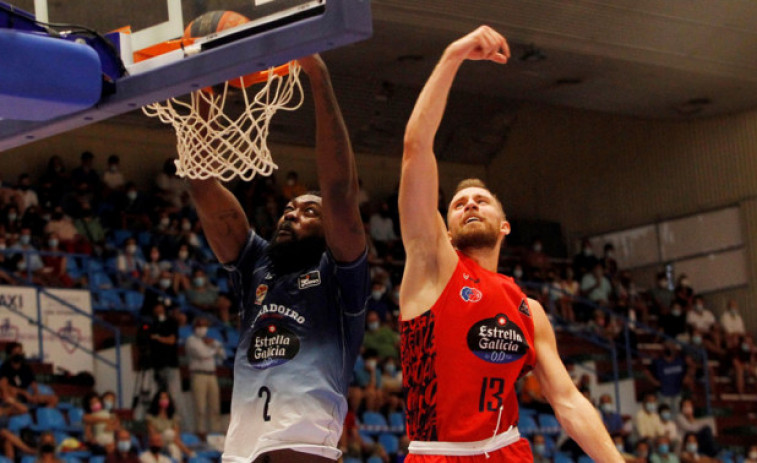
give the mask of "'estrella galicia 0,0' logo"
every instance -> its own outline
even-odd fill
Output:
[[[287,362],[296,356],[299,351],[300,343],[298,336],[287,328],[273,324],[269,324],[260,328],[253,333],[251,342],[247,354],[248,360],[254,368],[260,370],[279,365]]]
[[[475,355],[485,361],[498,364],[503,364],[516,361],[525,355],[529,347],[525,337],[519,326],[511,321],[503,314],[498,314],[497,316],[479,321],[470,328],[467,335],[467,345]]]

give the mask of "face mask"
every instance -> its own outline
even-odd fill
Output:
[[[614,252],[612,251],[608,251],[606,254],[606,256],[609,260],[610,259],[614,258]]]
[[[375,331],[379,328],[379,324],[380,325],[378,321],[373,321],[375,322],[369,322],[367,325],[369,331]]]
[[[546,446],[547,445],[539,443],[541,444],[534,444],[534,453],[541,456],[545,455],[546,451]]]
[[[118,171],[118,166],[114,164],[109,167],[109,170],[114,173]]]
[[[136,191],[131,191],[127,192],[127,198],[132,201],[136,200],[136,199],[138,195]]]
[[[693,344],[697,345],[701,345],[702,343],[702,337],[699,335],[694,335],[693,337],[692,335],[692,340]]]
[[[114,408],[114,404],[113,400],[108,399],[103,401],[103,405],[105,409],[105,410],[110,411]]]
[[[51,239],[47,241],[50,248],[54,248],[58,246],[58,240],[56,239]]]
[[[533,249],[536,252],[541,252],[542,250],[542,245],[540,244],[534,244]]]
[[[169,404],[170,406],[170,401],[167,399],[160,399],[158,403],[161,408],[168,408]]]
[[[171,279],[165,278],[163,278],[159,280],[159,286],[163,289],[168,289],[171,285]]]
[[[613,404],[611,403],[605,403],[601,404],[601,409],[606,413],[612,413],[614,410]]]
[[[7,215],[8,219],[11,222],[15,221],[17,218],[17,214],[12,213]]]
[[[182,260],[186,260],[188,257],[188,251],[180,251],[178,254],[178,258]]]
[[[42,218],[45,222],[49,222],[51,219],[51,215],[49,214],[44,214],[43,216],[42,214]]]
[[[394,300],[399,301],[400,294],[398,290],[397,292],[396,290],[392,292],[392,297]]]
[[[666,421],[670,421],[672,417],[672,415],[670,411],[663,411],[660,416],[661,416],[662,420]]]
[[[593,255],[593,251],[592,248],[584,248],[583,252],[585,256],[591,256]]]
[[[19,242],[23,245],[29,245],[31,241],[31,235],[21,235],[19,238]]]
[[[657,409],[657,407],[656,403],[652,402],[646,402],[644,406],[645,406],[645,410],[650,413],[654,413]]]
[[[696,443],[687,443],[685,447],[687,452],[693,453],[697,453],[698,449],[698,444]]]
[[[396,366],[393,364],[386,364],[383,369],[385,370],[383,371],[389,375],[389,376],[393,376],[396,372]]]
[[[757,451],[750,451],[748,455],[749,459],[756,460],[757,460]]]
[[[5,250],[6,248],[6,244],[4,243],[0,243],[0,250]]]
[[[747,342],[746,344],[745,342],[741,344],[741,347],[744,352],[749,352],[751,351],[751,347]]]
[[[203,338],[207,335],[208,328],[203,326],[204,327],[199,327],[195,328],[195,333],[198,337]]]
[[[371,294],[372,298],[377,301],[380,300],[383,295],[385,291],[383,290],[373,290]]]
[[[41,453],[46,454],[53,453],[55,452],[55,448],[54,444],[50,444],[49,443],[45,444],[42,444],[40,448]]]
[[[117,443],[117,447],[120,452],[125,453],[130,451],[131,447],[131,442],[129,441],[118,441]]]
[[[190,222],[183,222],[181,226],[181,227],[183,231],[187,231],[191,230],[192,226]]]
[[[520,269],[515,269],[513,272],[513,276],[518,279],[522,278],[523,274],[523,271]]]
[[[698,305],[695,305],[695,309],[699,312],[703,311],[704,310],[704,306],[700,304],[696,304]]]
[[[675,308],[673,310],[672,308],[671,314],[676,317],[681,316],[682,312],[681,309]]]
[[[22,271],[26,269],[26,264],[24,259],[21,259],[17,264],[17,269],[20,271]]]
[[[163,314],[160,315],[159,314],[157,318],[159,322],[163,322],[166,321],[166,316]]]
[[[137,246],[133,244],[131,244],[126,247],[126,252],[129,254],[134,255],[137,251]]]
[[[97,402],[91,405],[91,407],[92,411],[95,412],[102,410],[102,406],[100,402]]]
[[[193,280],[193,282],[194,286],[199,287],[203,286],[205,282],[205,278],[200,276],[201,277],[195,277]]]
[[[370,359],[372,360],[366,360],[365,364],[366,368],[370,370],[374,370],[376,368],[377,364],[376,360]]]
[[[24,355],[22,354],[15,354],[11,356],[9,360],[12,363],[23,363],[24,359]]]
[[[150,446],[149,448],[151,453],[155,455],[157,455],[161,453],[162,449],[162,447],[156,446]]]
[[[160,226],[164,228],[168,227],[168,226],[170,223],[170,219],[166,217],[160,219]]]
[[[658,449],[659,453],[664,454],[670,453],[669,452],[669,444],[660,444],[658,447]]]

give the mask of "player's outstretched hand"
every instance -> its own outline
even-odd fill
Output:
[[[461,59],[478,60],[489,60],[498,63],[503,64],[507,62],[510,56],[510,51],[506,39],[496,31],[490,27],[484,25],[452,43],[448,48],[448,52],[458,55]]]

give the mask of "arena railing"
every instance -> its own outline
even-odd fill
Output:
[[[106,365],[114,369],[116,373],[117,398],[119,408],[123,408],[122,397],[123,393],[121,367],[121,331],[113,325],[96,317],[66,300],[52,293],[45,287],[33,282],[33,271],[29,265],[31,256],[43,257],[48,256],[80,259],[84,262],[88,275],[88,281],[91,281],[91,269],[89,263],[91,256],[81,254],[15,249],[6,249],[1,251],[5,256],[22,254],[26,264],[26,268],[21,274],[25,274],[26,278],[20,278],[12,274],[7,275],[20,285],[29,286],[36,289],[37,307],[37,320],[11,307],[7,308],[36,326],[38,330],[38,336],[40,359],[44,359],[43,331],[50,333],[54,336],[71,344]],[[49,327],[42,322],[42,307],[40,303],[40,293],[79,314],[90,319],[91,323],[99,325],[113,333],[115,346],[115,362],[114,362],[81,344],[76,339],[68,338]],[[91,307],[92,292],[89,290]]]

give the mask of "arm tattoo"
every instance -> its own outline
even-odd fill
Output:
[[[223,235],[227,236],[231,235],[234,223],[238,221],[239,217],[238,211],[232,209],[220,212],[217,218],[227,227]]]

